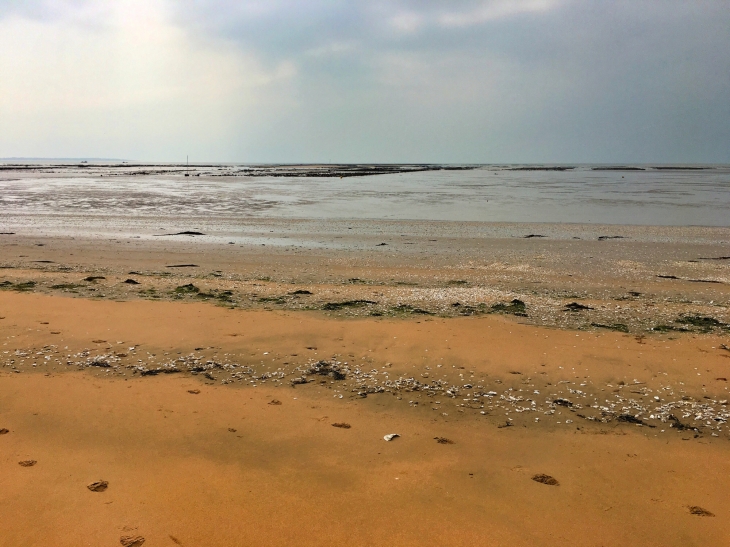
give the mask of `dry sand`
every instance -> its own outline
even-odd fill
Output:
[[[730,439],[722,421],[681,417],[688,430],[642,413],[643,426],[619,421],[621,405],[661,406],[671,402],[723,416],[730,362],[725,331],[639,335],[602,330],[585,332],[517,323],[523,319],[492,315],[457,318],[429,316],[333,318],[316,311],[229,309],[204,302],[111,301],[0,291],[0,427],[10,431],[0,436],[0,545],[119,545],[121,536],[144,537],[146,545],[489,545],[688,546],[721,545],[729,543]],[[144,375],[192,354],[197,361],[222,364],[203,373]],[[413,377],[424,386],[435,379],[460,389],[453,398],[443,389],[388,388],[379,393],[361,386],[385,385]],[[331,359],[348,370],[345,380],[310,373],[313,362]],[[91,492],[86,486],[101,479],[110,483],[105,492]],[[543,473],[559,482],[551,486],[531,479]],[[310,383],[292,386],[305,371]],[[611,413],[594,412],[612,400]],[[382,437],[390,432],[402,435],[388,443]],[[699,506],[715,516],[691,514]],[[564,396],[574,408],[553,402]]]

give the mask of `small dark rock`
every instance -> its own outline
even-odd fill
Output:
[[[145,543],[145,539],[141,536],[120,536],[120,544],[124,547],[141,547]]]
[[[559,484],[558,480],[553,477],[549,475],[543,474],[537,474],[532,477],[533,482],[534,481],[542,484],[554,486],[558,486]]]
[[[100,480],[91,483],[87,485],[88,489],[93,492],[104,492],[108,487],[108,481]]]

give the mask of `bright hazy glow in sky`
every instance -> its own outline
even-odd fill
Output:
[[[149,0],[0,0],[0,157],[99,157],[162,161],[200,161],[275,162],[599,162],[730,163],[730,2],[724,0]]]

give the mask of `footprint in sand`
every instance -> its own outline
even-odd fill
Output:
[[[35,460],[26,460],[18,462],[19,465],[25,467],[31,467],[37,464],[37,461]]]
[[[200,390],[196,389],[195,389],[188,390],[188,393],[193,394],[199,394],[200,392]]]
[[[332,426],[334,427],[346,429],[350,429],[351,427],[351,425],[347,423],[341,422],[337,423],[333,423]]]
[[[9,430],[5,428],[0,428],[0,435],[8,434],[9,432]]]

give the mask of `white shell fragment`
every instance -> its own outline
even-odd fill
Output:
[[[395,438],[400,437],[400,435],[396,433],[392,433],[394,434],[388,434],[383,437],[385,441],[390,441],[394,439]]]

